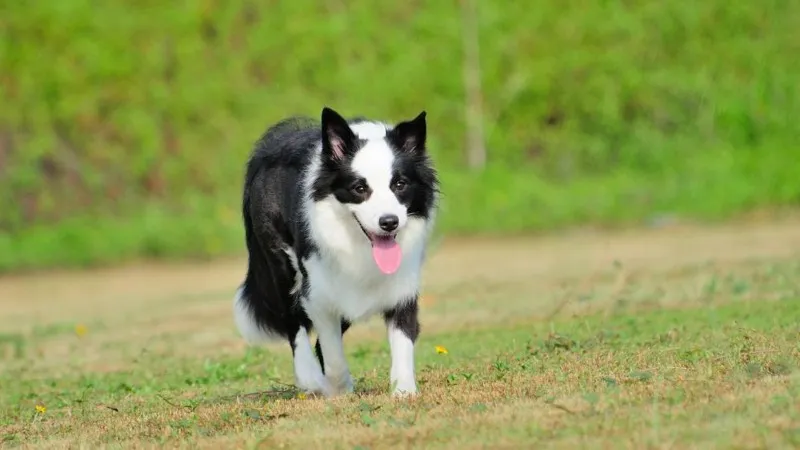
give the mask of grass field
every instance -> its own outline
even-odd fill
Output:
[[[389,357],[381,322],[375,321],[354,328],[345,339],[358,393],[334,400],[304,398],[293,390],[289,346],[247,348],[236,335],[230,312],[231,295],[244,270],[243,260],[235,259],[191,266],[144,265],[85,272],[0,278],[0,363],[0,442],[6,447],[67,448],[125,447],[378,449],[383,448],[797,448],[800,438],[800,221],[776,223],[666,229],[618,233],[580,233],[544,238],[445,240],[435,249],[427,269],[417,361],[421,395],[413,400],[394,400],[387,394]]]

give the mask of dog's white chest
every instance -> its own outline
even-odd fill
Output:
[[[362,320],[391,309],[417,295],[419,287],[419,266],[415,264],[404,265],[394,275],[383,275],[372,267],[365,267],[356,271],[340,271],[317,255],[303,261],[308,275],[309,293],[303,304],[308,309],[323,308],[327,312],[337,314],[352,322]]]

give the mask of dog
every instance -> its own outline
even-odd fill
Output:
[[[381,314],[386,324],[391,355],[390,383],[393,396],[417,395],[413,348],[420,332],[418,300],[423,263],[438,207],[439,179],[426,147],[427,129],[426,112],[393,125],[360,117],[347,119],[329,107],[323,107],[320,122],[307,117],[290,117],[275,124],[257,141],[247,163],[242,208],[248,259],[247,273],[234,298],[234,319],[241,336],[250,343],[287,339],[292,350],[296,385],[303,391],[328,397],[353,393],[354,385],[343,348],[343,335],[352,324]],[[315,329],[317,338],[314,351],[308,334]]]

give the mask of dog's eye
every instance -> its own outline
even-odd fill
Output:
[[[407,181],[403,179],[400,179],[396,181],[395,180],[394,189],[397,192],[402,192],[407,186]]]
[[[358,184],[354,186],[353,185],[352,191],[357,194],[363,195],[367,190],[366,186],[362,184]]]

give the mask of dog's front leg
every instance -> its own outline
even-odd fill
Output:
[[[343,346],[343,330],[341,318],[326,312],[319,314],[314,314],[312,320],[318,335],[318,339],[323,361],[324,373],[332,388],[332,395],[339,395],[353,392],[353,382],[346,359]]]
[[[299,326],[294,338],[290,343],[294,358],[294,367],[297,386],[304,391],[311,393],[326,395],[331,395],[332,391],[330,384],[324,375],[320,366],[314,356],[306,328],[302,326]]]
[[[414,355],[414,346],[419,333],[420,326],[418,320],[418,307],[417,298],[385,313],[384,316],[387,328],[391,354],[391,364],[390,379],[394,396],[415,395],[417,391],[415,376]]]

